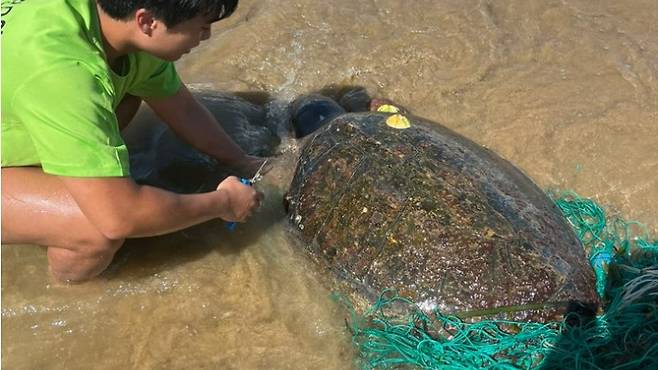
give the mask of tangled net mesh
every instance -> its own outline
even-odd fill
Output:
[[[548,191],[549,195],[572,226],[582,243],[596,277],[596,289],[602,301],[602,311],[594,318],[581,318],[575,313],[567,315],[562,321],[545,323],[519,322],[504,320],[487,320],[471,323],[465,322],[453,315],[446,315],[437,310],[428,316],[410,301],[389,290],[384,291],[375,304],[362,314],[357,314],[346,297],[336,294],[335,299],[345,305],[351,314],[347,324],[352,334],[352,340],[359,353],[359,366],[364,369],[406,368],[455,369],[658,369],[658,239],[650,237],[648,229],[642,224],[606,214],[597,203],[571,192]],[[387,307],[404,305],[409,313],[404,317],[387,315]]]

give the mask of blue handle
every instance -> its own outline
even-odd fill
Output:
[[[237,225],[237,222],[227,222],[225,225],[227,229],[231,232],[233,232],[235,229]],[[251,186],[252,184],[250,180],[250,179],[245,178],[241,178],[240,181],[243,184]]]

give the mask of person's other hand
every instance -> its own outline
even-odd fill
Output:
[[[227,197],[227,204],[224,210],[222,210],[220,217],[226,221],[235,222],[244,222],[259,207],[263,197],[262,193],[258,192],[252,187],[241,183],[237,177],[233,176],[229,176],[218,185],[217,190],[225,193]]]
[[[241,159],[231,164],[235,170],[236,174],[244,178],[251,179],[256,173],[266,159],[261,157],[246,155]],[[263,175],[270,171],[271,166],[270,162],[263,167],[259,175]]]

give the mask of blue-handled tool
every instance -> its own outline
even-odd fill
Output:
[[[261,165],[254,176],[250,179],[244,178],[240,178],[240,182],[246,185],[251,186],[255,183],[261,180],[262,178],[261,172],[264,167],[268,161],[267,158]],[[237,226],[237,222],[227,222],[226,227],[229,231],[233,232]]]

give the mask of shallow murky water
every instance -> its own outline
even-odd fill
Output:
[[[379,0],[318,2],[309,0],[242,0],[238,14],[214,27],[214,37],[177,64],[184,80],[236,92],[264,93],[283,100],[328,87],[363,86],[373,95],[391,98],[414,113],[443,124],[496,151],[522,169],[542,187],[556,186],[575,190],[621,212],[624,217],[641,221],[658,234],[658,137],[658,4],[655,0],[613,1],[564,0],[558,1]],[[47,277],[45,251],[33,246],[2,246],[2,366],[17,369],[58,368],[74,369],[301,368],[349,369],[353,355],[340,313],[312,267],[285,237],[285,220],[280,204],[286,170],[270,174],[263,185],[269,203],[249,225],[241,225],[235,234],[227,233],[220,222],[211,222],[171,236],[130,241],[101,280],[70,287],[52,284]]]
[[[2,337],[3,367],[22,369],[60,368],[65,369],[164,369],[327,368],[342,369],[351,367],[353,354],[340,311],[304,256],[296,252],[286,235],[281,192],[266,181],[258,185],[268,196],[266,204],[249,224],[239,225],[234,233],[228,232],[223,222],[211,222],[168,236],[129,241],[122,249],[109,269],[101,278],[88,283],[70,286],[54,283],[47,276],[45,251],[33,246],[2,246]],[[268,175],[268,181],[277,180],[279,173],[275,171]]]

